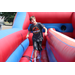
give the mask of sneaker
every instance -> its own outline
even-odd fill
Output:
[[[37,59],[40,59],[40,55],[39,56],[38,54]]]
[[[34,58],[34,62],[36,62],[36,58]]]

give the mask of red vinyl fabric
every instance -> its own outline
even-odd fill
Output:
[[[18,46],[26,39],[26,37],[28,30],[23,30],[16,32],[5,37],[1,39],[0,40],[0,62],[5,62],[7,59]],[[8,40],[9,38],[9,42]],[[13,40],[14,40],[14,41],[13,42]],[[4,43],[3,44],[3,42],[4,42]]]
[[[27,11],[26,16],[23,26],[23,29],[27,29],[29,26],[30,22],[29,18],[32,16],[35,16],[36,18],[37,23],[38,22],[45,23],[72,23],[72,19],[71,21],[72,17],[72,13],[74,12],[28,12]]]
[[[21,59],[20,58],[20,62],[34,62],[34,58],[33,60],[34,56],[34,51],[33,46],[29,46],[25,52],[24,53]],[[49,62],[47,55],[47,53],[45,47],[46,46],[42,46],[43,49],[40,54],[40,59],[35,60],[38,62]],[[40,51],[37,51],[37,55],[39,52]]]
[[[74,29],[73,32],[73,36],[75,39],[75,12],[73,12],[72,17],[72,24]]]
[[[62,35],[60,35],[62,33],[58,34],[59,32],[57,34],[57,31],[54,30],[53,29],[50,29],[48,30],[48,36],[47,36],[47,39],[50,46],[50,47],[52,47],[52,51],[55,57],[58,62],[75,62],[75,40],[72,39],[72,40],[69,39],[65,37],[63,37]],[[65,36],[66,36],[66,35]],[[73,41],[72,40],[73,40]]]

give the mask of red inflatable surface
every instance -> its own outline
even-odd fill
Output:
[[[20,61],[21,62],[34,62],[33,57],[34,59],[34,51],[33,46],[29,46],[25,52],[24,53]],[[48,62],[49,61],[47,55],[46,51],[45,46],[42,47],[43,49],[40,54],[41,58],[36,60],[37,62],[41,62],[39,61],[44,62]],[[38,50],[37,53],[39,53]]]
[[[63,34],[61,34],[61,33],[56,31],[52,29],[50,29],[49,28],[48,33],[47,39],[51,49],[57,61],[60,61],[63,62],[61,61],[68,62],[68,61],[73,62],[74,61],[75,63],[75,40]]]
[[[23,30],[16,32],[5,37],[1,39],[0,40],[0,62],[3,61],[3,62],[7,60],[7,59],[18,46],[26,39],[26,37],[28,30]],[[13,38],[13,36],[14,36],[14,37]],[[8,41],[8,39],[9,39],[9,40]],[[14,41],[13,42],[13,40],[14,40]]]

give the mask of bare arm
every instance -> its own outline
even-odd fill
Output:
[[[26,38],[28,38],[31,31],[28,31]]]
[[[45,37],[47,34],[47,28],[45,27],[42,28],[45,29]]]
[[[29,35],[31,31],[28,31],[27,35]]]

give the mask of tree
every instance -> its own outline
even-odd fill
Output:
[[[16,12],[0,12],[0,16],[5,17],[4,20],[4,21],[13,22],[13,20],[15,16]]]

